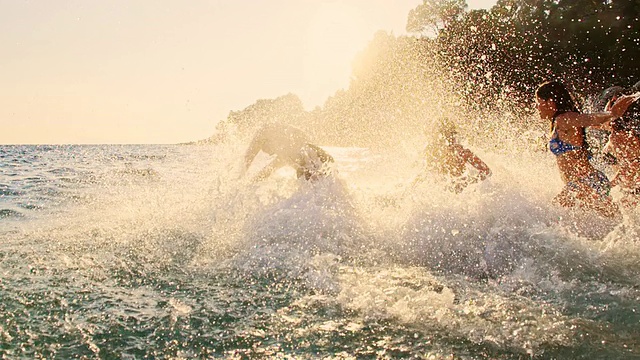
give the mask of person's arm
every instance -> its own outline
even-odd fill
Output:
[[[249,168],[254,159],[261,150],[263,145],[263,141],[262,137],[258,133],[254,138],[250,144],[245,154],[244,159],[245,170]]]
[[[632,103],[638,99],[638,97],[634,95],[620,96],[610,108],[609,111],[585,114],[570,112],[560,115],[556,118],[556,123],[559,128],[576,127],[582,128],[592,126],[599,126],[621,117]]]
[[[491,171],[487,164],[484,162],[471,151],[469,149],[463,148],[460,152],[465,162],[471,165],[479,171],[478,178],[479,176],[479,180],[483,180],[490,176],[491,176]]]
[[[601,130],[611,132],[612,130],[611,124],[610,121],[608,122],[606,122],[599,125],[593,125],[590,127],[594,129]],[[612,119],[611,121],[613,121]]]
[[[277,169],[273,162],[272,162],[259,171],[252,179],[251,177],[251,182],[255,182],[264,180],[269,177],[272,173],[276,171]]]
[[[625,166],[617,168],[618,170],[613,177],[610,182],[611,186],[615,186],[619,185],[623,186],[626,184],[637,184],[637,177],[638,175],[637,168],[633,166]]]

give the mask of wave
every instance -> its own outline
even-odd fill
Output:
[[[408,185],[416,170],[407,156],[392,156],[358,148],[327,148],[336,159],[337,176],[314,183],[299,181],[285,169],[263,182],[250,183],[240,176],[242,165],[237,156],[243,145],[239,142],[209,147],[182,146],[178,157],[172,152],[160,163],[136,165],[135,169],[152,169],[159,174],[153,181],[126,181],[118,178],[147,178],[138,174],[118,174],[125,166],[119,162],[106,169],[91,168],[89,174],[98,174],[96,183],[78,183],[78,188],[65,189],[87,200],[61,205],[65,211],[48,212],[21,225],[20,230],[6,235],[0,256],[3,271],[13,277],[4,280],[1,290],[8,300],[23,279],[31,279],[32,289],[59,296],[43,307],[82,294],[84,323],[131,333],[131,323],[148,324],[165,332],[178,326],[187,335],[201,338],[190,325],[201,322],[212,332],[228,331],[243,335],[224,337],[228,348],[280,336],[299,344],[330,336],[338,344],[350,346],[372,338],[384,345],[369,344],[373,349],[392,349],[402,355],[443,351],[474,355],[567,357],[595,352],[594,344],[610,344],[602,352],[615,357],[640,344],[630,335],[637,331],[637,305],[640,264],[637,212],[626,213],[622,222],[613,224],[553,207],[549,202],[561,185],[550,162],[540,154],[479,153],[495,172],[490,180],[470,186],[460,194],[451,193],[434,177],[411,189]],[[157,342],[151,331],[137,342]]]
[[[24,216],[24,214],[18,211],[11,209],[0,209],[0,218],[20,218]]]

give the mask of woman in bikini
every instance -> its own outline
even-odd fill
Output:
[[[551,138],[549,142],[549,150],[555,155],[558,168],[565,185],[562,191],[554,198],[554,202],[566,207],[580,206],[595,211],[602,216],[611,218],[619,215],[619,209],[609,194],[611,184],[605,175],[593,167],[589,161],[590,153],[586,139],[585,128],[591,126],[598,126],[619,118],[634,100],[633,96],[621,96],[607,112],[584,114],[579,111],[572,97],[564,84],[557,81],[550,81],[539,86],[536,92],[537,109],[542,119],[550,121],[551,133]]]

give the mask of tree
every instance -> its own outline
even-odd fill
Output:
[[[255,103],[240,111],[231,111],[225,123],[232,124],[242,130],[253,127],[258,126],[270,121],[281,121],[287,123],[293,123],[304,115],[305,111],[301,101],[297,95],[291,93],[274,99],[258,99]],[[223,128],[228,125],[224,123]]]
[[[415,9],[409,11],[406,29],[408,32],[428,35],[437,36],[441,30],[447,27],[451,23],[463,15],[467,7],[466,0],[423,0],[423,4],[418,5]]]

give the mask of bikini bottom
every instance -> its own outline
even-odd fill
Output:
[[[603,172],[596,170],[596,171],[582,178],[578,179],[579,184],[572,182],[567,182],[567,187],[574,191],[579,191],[581,187],[580,184],[586,185],[594,189],[597,194],[604,197],[608,197],[610,193],[611,187],[610,181]]]

